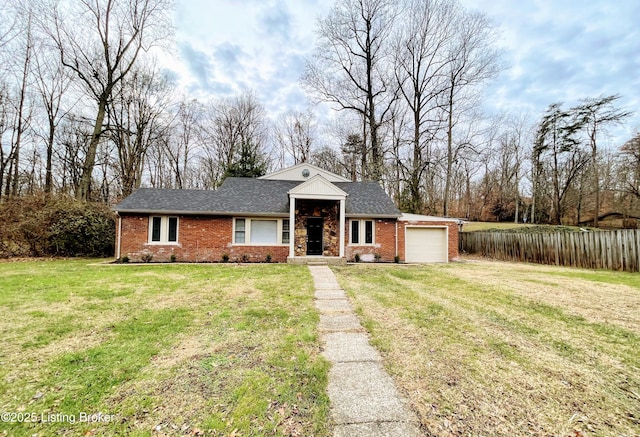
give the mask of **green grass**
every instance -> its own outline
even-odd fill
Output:
[[[381,346],[387,368],[408,395],[426,430],[432,435],[566,435],[577,430],[585,435],[636,435],[640,434],[640,304],[640,283],[635,275],[506,263],[474,262],[470,263],[426,266],[351,266],[334,268],[340,282],[352,298],[365,327],[372,334],[372,343]],[[609,287],[603,292],[602,283]]]
[[[624,285],[638,289],[640,289],[640,276],[638,273],[622,272],[616,272],[597,270],[593,271],[577,270],[562,270],[556,271],[552,270],[545,273],[552,277],[561,277],[586,280],[592,282],[617,285]]]
[[[219,265],[160,265],[138,266],[89,265],[89,260],[0,263],[2,286],[0,297],[0,333],[4,342],[0,354],[0,411],[34,413],[40,418],[58,414],[78,418],[82,412],[113,415],[114,422],[96,424],[60,422],[36,423],[0,423],[0,434],[21,436],[62,434],[79,436],[91,431],[100,435],[152,435],[157,427],[169,434],[199,432],[216,435],[328,435],[327,363],[321,356],[317,332],[318,316],[313,306],[312,280],[305,267],[272,264],[251,266]]]
[[[581,232],[581,228],[576,226],[552,225],[530,224],[507,222],[466,222],[463,226],[463,232],[501,232],[534,233],[565,232]],[[593,231],[598,229],[590,228],[586,228]]]

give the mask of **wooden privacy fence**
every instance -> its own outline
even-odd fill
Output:
[[[508,233],[464,232],[460,233],[460,251],[472,254],[479,254],[497,259],[597,269],[604,269],[636,272],[640,271],[640,230],[619,230],[613,231],[579,232],[573,233]]]

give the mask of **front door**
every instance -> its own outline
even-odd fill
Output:
[[[323,251],[323,218],[313,217],[307,217],[307,255],[322,255]]]

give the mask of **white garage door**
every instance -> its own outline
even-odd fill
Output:
[[[435,262],[447,262],[448,258],[448,249],[446,228],[414,227],[407,227],[405,237],[405,246],[406,262],[416,262],[420,263]]]

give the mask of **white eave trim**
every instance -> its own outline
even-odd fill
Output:
[[[405,222],[447,222],[460,223],[461,219],[441,217],[424,215],[413,214],[407,213],[402,213],[398,220]]]
[[[351,214],[347,213],[345,217],[347,218],[360,219],[383,219],[381,218],[388,219],[399,219],[400,216],[396,214]]]
[[[341,200],[345,199],[349,195],[344,191],[320,175],[315,175],[310,179],[300,184],[288,191],[290,198],[305,199],[320,199]]]

